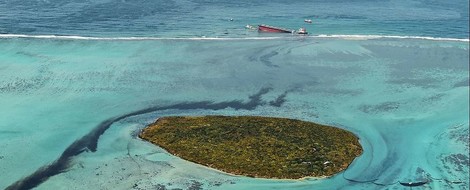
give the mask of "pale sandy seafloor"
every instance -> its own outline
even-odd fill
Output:
[[[398,183],[430,180],[427,184],[412,189],[469,189],[469,64],[469,42],[418,39],[304,38],[220,40],[201,39],[197,40],[107,40],[5,38],[0,41],[0,190],[58,159],[67,147],[87,134],[105,120],[112,119],[112,123],[99,139],[96,151],[86,151],[74,157],[68,170],[45,181],[37,189],[289,189],[409,189]],[[359,136],[365,152],[345,171],[328,179],[286,180],[271,180],[232,176],[200,166],[170,155],[161,149],[136,137],[139,131],[158,117],[172,115],[257,115],[294,118],[337,126],[351,131]],[[132,113],[147,108],[154,108],[137,113]]]

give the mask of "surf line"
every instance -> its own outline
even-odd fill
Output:
[[[228,108],[232,108],[236,110],[253,110],[260,106],[267,105],[277,107],[283,106],[287,93],[292,92],[292,90],[288,90],[278,96],[275,100],[268,102],[263,101],[261,97],[271,91],[272,91],[272,88],[266,87],[261,89],[256,93],[248,97],[249,101],[245,102],[241,100],[234,100],[215,103],[211,101],[187,102],[164,106],[156,107],[152,107],[136,111],[126,114],[108,119],[102,122],[86,135],[77,140],[67,147],[57,160],[48,165],[42,166],[33,173],[15,182],[6,188],[6,190],[16,190],[31,189],[46,181],[51,177],[67,171],[73,164],[71,159],[85,151],[96,152],[99,138],[106,130],[110,128],[112,124],[126,118],[153,112],[173,109],[182,110],[204,109],[209,110],[220,110]]]
[[[4,39],[13,38],[20,38],[43,39],[47,39],[70,40],[79,40],[110,41],[114,40],[119,41],[133,41],[156,40],[211,40],[225,41],[228,40],[262,40],[285,39],[289,39],[294,37],[143,37],[145,36],[139,37],[101,37],[85,36],[63,35],[38,35],[16,34],[0,34],[0,38],[6,38]]]
[[[296,36],[270,37],[143,37],[145,36],[137,37],[98,37],[88,36],[66,35],[38,35],[16,34],[0,34],[0,38],[8,39],[9,38],[21,38],[44,39],[74,40],[85,40],[106,41],[110,41],[114,40],[121,41],[133,41],[156,40],[192,40],[196,41],[209,40],[225,41],[230,40],[265,40],[288,39],[296,39]],[[416,39],[438,41],[446,41],[469,42],[470,39],[466,38],[453,38],[441,37],[419,36],[409,36],[387,35],[375,35],[371,34],[369,35],[365,34],[361,35],[349,34],[320,34],[316,35],[308,36],[310,38],[329,38],[351,40],[359,40],[382,39]]]
[[[315,36],[311,36],[309,37],[318,38],[335,38],[344,39],[359,40],[380,39],[418,39],[422,40],[443,41],[452,41],[465,42],[469,42],[470,40],[470,39],[460,38],[451,38],[439,37],[419,36],[408,36],[388,35],[344,35],[340,34],[334,35],[320,34]]]

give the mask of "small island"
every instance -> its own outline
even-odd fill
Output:
[[[363,152],[356,136],[345,130],[333,127],[293,119],[253,116],[202,116],[196,117],[180,116],[160,117],[156,122],[150,125],[141,132],[139,137],[163,148],[172,154],[187,160],[232,174],[241,175],[252,177],[286,179],[297,179],[307,177],[323,177],[333,175],[347,168],[352,161]]]

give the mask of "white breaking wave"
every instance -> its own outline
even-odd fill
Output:
[[[269,37],[203,37],[139,37],[96,37],[78,36],[56,35],[36,35],[14,34],[0,34],[0,38],[24,38],[47,39],[53,39],[76,40],[119,40],[128,41],[151,40],[222,40],[262,40],[285,39],[290,39],[298,37],[319,38],[333,38],[337,39],[358,40],[383,39],[419,39],[423,40],[446,41],[450,41],[469,42],[469,39],[449,38],[436,37],[416,36],[408,36],[386,35],[330,35],[324,34],[309,36],[297,36],[295,35],[291,36]]]
[[[379,39],[384,39],[382,38],[391,39],[420,39],[424,40],[445,41],[454,41],[469,42],[469,39],[449,38],[436,37],[416,36],[407,36],[387,35],[328,35],[322,34],[317,36],[313,36],[311,37],[322,38],[331,38],[352,39],[358,40]]]
[[[218,37],[97,37],[77,36],[55,35],[34,35],[14,34],[0,34],[0,38],[25,38],[48,39],[59,39],[82,40],[119,40],[128,41],[151,40],[261,40],[282,39],[286,37],[253,37],[235,38],[237,37],[230,38],[222,37],[224,38]]]

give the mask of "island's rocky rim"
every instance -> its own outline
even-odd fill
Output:
[[[184,159],[232,174],[264,178],[289,179],[297,179],[307,177],[324,177],[333,175],[347,168],[352,161],[363,152],[358,138],[350,132],[334,127],[294,119],[254,116],[171,116],[161,118],[141,131],[139,137],[165,149],[170,153]]]

